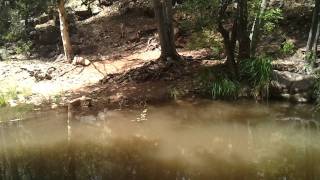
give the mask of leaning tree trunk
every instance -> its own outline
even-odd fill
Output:
[[[58,8],[60,23],[60,28],[63,45],[65,57],[68,62],[71,63],[72,61],[73,55],[72,46],[70,40],[68,25],[67,20],[67,16],[64,5],[65,5],[65,1],[63,0],[58,0]]]
[[[155,15],[158,21],[158,28],[160,41],[161,49],[161,54],[160,59],[164,60],[166,61],[170,59],[174,60],[178,60],[181,58],[180,57],[176,50],[174,35],[173,22],[172,1],[173,0],[153,0],[154,6]]]
[[[267,8],[267,6],[269,2],[269,0],[262,0],[261,3],[259,12],[258,12],[254,21],[254,23],[252,27],[251,34],[250,33],[251,42],[250,47],[251,57],[254,57],[256,53],[257,43],[258,45],[260,33],[261,31],[261,27],[263,23],[263,17]]]
[[[239,44],[239,48],[238,61],[239,61],[251,58],[250,57],[250,40],[248,30],[248,7],[247,0],[238,0],[239,7],[238,11],[239,15],[238,14],[239,22],[238,28],[239,33],[238,34]]]

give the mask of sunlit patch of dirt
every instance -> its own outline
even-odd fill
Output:
[[[184,57],[185,61],[182,66],[167,67],[157,60],[160,55],[159,43],[156,37],[156,24],[153,18],[141,16],[134,13],[130,13],[126,15],[110,15],[104,10],[103,12],[82,22],[77,22],[78,30],[76,34],[72,34],[71,38],[73,46],[77,52],[77,56],[82,57],[91,61],[90,66],[76,66],[54,59],[49,59],[49,61],[39,60],[31,60],[8,62],[0,62],[0,82],[6,80],[15,81],[17,86],[28,85],[32,91],[32,98],[39,97],[51,100],[53,96],[59,96],[64,104],[74,98],[85,95],[93,98],[95,104],[112,104],[121,107],[130,104],[138,104],[144,102],[159,102],[169,98],[171,89],[177,86],[187,90],[192,88],[192,77],[195,71],[203,66],[212,65],[216,62],[211,60],[207,62],[203,61],[210,59],[211,50],[206,50],[190,51],[182,49],[177,50]],[[52,66],[55,70],[50,74],[50,78],[42,79],[38,79],[30,74],[36,73],[45,74]],[[102,80],[111,76],[118,77],[123,76],[124,81],[120,82],[115,80],[111,82],[107,81],[102,83]],[[121,37],[120,28],[120,23],[124,23],[126,27],[126,37]],[[153,43],[150,48],[150,39]]]

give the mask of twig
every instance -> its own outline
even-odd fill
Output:
[[[66,71],[59,75],[59,77],[61,77],[70,72],[74,70],[79,67],[81,66],[76,66],[71,69],[67,71]]]

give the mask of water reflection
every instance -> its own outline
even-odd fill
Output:
[[[320,179],[320,134],[316,127],[319,121],[312,114],[309,106],[294,106],[286,104],[279,104],[263,105],[250,102],[241,102],[237,104],[217,102],[200,102],[196,104],[192,103],[171,104],[160,107],[148,107],[140,110],[114,111],[105,110],[91,115],[83,116],[75,114],[69,124],[67,123],[68,115],[65,110],[26,113],[22,118],[28,121],[20,121],[0,124],[0,179],[7,180],[23,180],[44,179],[57,180],[61,179],[98,180],[110,179],[117,180],[157,180],[170,179],[174,180],[251,179]],[[2,116],[2,121],[10,118]]]

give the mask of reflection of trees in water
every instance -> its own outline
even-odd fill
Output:
[[[314,179],[320,176],[320,161],[319,144],[314,144],[319,136],[319,132],[305,128],[303,134],[289,136],[277,128],[269,132],[269,136],[258,136],[259,130],[248,123],[247,142],[240,142],[247,144],[247,154],[251,155],[250,159],[245,159],[236,153],[236,144],[232,148],[228,147],[230,140],[218,144],[224,147],[223,152],[207,149],[198,149],[188,154],[180,153],[173,157],[167,158],[159,157],[158,153],[161,149],[161,141],[151,140],[144,137],[135,137],[119,139],[106,138],[97,132],[95,140],[79,138],[78,134],[83,134],[82,128],[72,130],[72,134],[67,134],[68,129],[64,128],[65,140],[50,144],[35,143],[38,136],[31,135],[23,126],[7,127],[0,127],[0,154],[0,179],[7,180],[21,179],[26,180],[36,179],[43,180],[50,179],[85,180],[89,179],[96,180],[112,179],[116,180],[171,179],[199,179],[203,180],[210,179],[299,179]],[[275,154],[269,153],[270,149],[282,149]],[[290,138],[296,138],[296,144],[291,144]],[[237,131],[237,124],[233,124],[232,130]],[[77,121],[69,126],[78,126]],[[224,152],[227,156],[221,156]],[[234,137],[223,137],[229,139]]]

